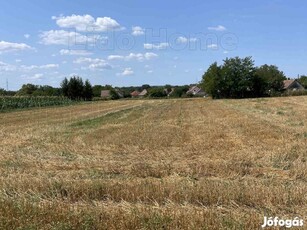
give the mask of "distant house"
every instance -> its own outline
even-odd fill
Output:
[[[137,97],[145,97],[148,93],[148,92],[145,88],[143,91],[139,93]]]
[[[174,93],[175,89],[176,88],[171,88],[171,91],[166,95],[169,97]]]
[[[112,97],[112,91],[110,90],[102,90],[101,93],[101,98],[104,99],[111,99]],[[116,89],[113,91],[113,95],[114,97],[114,92],[115,90],[115,93],[119,96],[117,97],[122,98],[124,97],[122,92],[121,92],[117,89]]]
[[[124,98],[124,93],[119,90],[120,89],[115,89],[115,91],[119,97],[120,98]]]
[[[170,89],[165,88],[164,91],[167,96],[170,97],[173,93],[175,89],[174,88],[170,88]]]
[[[140,92],[136,90],[134,91],[130,94],[132,98],[133,97],[134,98],[139,96]]]
[[[175,88],[171,88],[171,92],[170,90],[167,94],[168,97],[172,96],[173,92],[174,94]]]
[[[192,95],[198,97],[202,97],[207,95],[204,90],[203,90],[197,86],[193,86],[185,93],[188,95]]]
[[[111,90],[102,90],[101,93],[101,98],[104,99],[110,99],[111,97]]]
[[[289,91],[296,91],[305,90],[305,89],[297,80],[293,80],[293,79],[291,80],[285,80],[283,81],[284,87],[283,89]]]

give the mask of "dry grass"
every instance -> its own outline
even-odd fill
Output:
[[[298,216],[305,219],[307,211],[307,97],[242,100],[225,100],[215,101],[200,99],[174,100],[156,100],[103,102],[65,107],[40,109],[0,114],[0,229],[211,229],[259,229],[264,215],[292,218]]]

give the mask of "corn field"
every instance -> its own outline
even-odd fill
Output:
[[[63,97],[0,97],[0,110],[1,112],[9,110],[18,109],[29,108],[40,107],[53,106],[68,105],[73,103],[70,99]]]

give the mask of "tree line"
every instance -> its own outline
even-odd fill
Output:
[[[202,80],[201,84],[204,90],[214,98],[240,98],[259,97],[275,95],[283,91],[283,81],[287,79],[283,72],[279,70],[277,66],[273,65],[268,65],[266,64],[259,67],[256,67],[251,57],[241,58],[237,57],[235,58],[227,58],[222,65],[218,65],[216,62],[212,64],[204,74]]]
[[[120,92],[123,98],[131,98],[131,92],[136,91],[142,92],[145,88],[148,92],[147,96],[153,98],[159,98],[168,97],[168,93],[173,92],[169,97],[177,98],[184,97],[189,97],[186,93],[190,87],[189,85],[177,86],[168,85],[162,86],[153,86],[146,84],[139,86],[114,87],[111,85],[96,85],[92,86],[89,80],[83,81],[82,77],[74,76],[73,77],[64,79],[58,88],[47,85],[43,85],[25,84],[17,91],[5,91],[4,89],[0,89],[0,95],[9,96],[24,96],[35,97],[40,96],[51,97],[49,96],[58,97],[66,97],[72,100],[83,100],[88,101],[94,99],[101,98],[101,90],[110,90],[111,95],[111,99],[115,100],[120,98],[117,92]]]
[[[6,91],[0,88],[0,95],[9,96],[29,96],[33,97],[40,96],[51,97],[49,96],[58,97],[63,96],[68,98],[72,100],[84,100],[88,101],[93,99],[93,88],[89,80],[83,81],[81,77],[74,76],[69,79],[65,78],[61,83],[61,88],[55,88],[51,86],[45,85],[24,84],[17,92],[11,91]]]
[[[214,98],[242,98],[272,96],[278,95],[283,92],[283,81],[287,79],[284,73],[278,69],[276,65],[263,65],[259,67],[255,67],[254,60],[250,57],[242,58],[237,57],[233,58],[227,58],[220,66],[216,62],[211,65],[204,74],[199,85],[210,95]],[[175,98],[188,97],[186,93],[190,87],[189,85],[177,86],[168,85],[162,86],[152,86],[145,84],[141,86],[115,87],[108,85],[96,85],[92,86],[88,79],[84,81],[81,77],[75,76],[69,79],[65,78],[61,83],[61,88],[56,88],[51,86],[45,85],[24,84],[18,92],[10,91],[6,91],[0,88],[0,95],[13,96],[64,96],[74,100],[91,100],[94,98],[100,98],[101,90],[110,90],[112,96],[111,99],[119,99],[118,92],[119,90],[124,98],[129,98],[134,90],[141,91],[145,89],[148,91],[148,97],[156,98],[171,97]],[[303,75],[296,79],[307,89],[307,76]],[[167,94],[172,91],[171,95]]]

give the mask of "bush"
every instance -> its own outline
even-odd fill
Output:
[[[149,96],[153,98],[162,98],[167,96],[167,95],[163,87],[158,87],[160,88],[151,88],[149,91]]]
[[[285,92],[280,95],[282,96],[303,96],[307,95],[307,90],[300,90],[296,91],[285,91]]]

